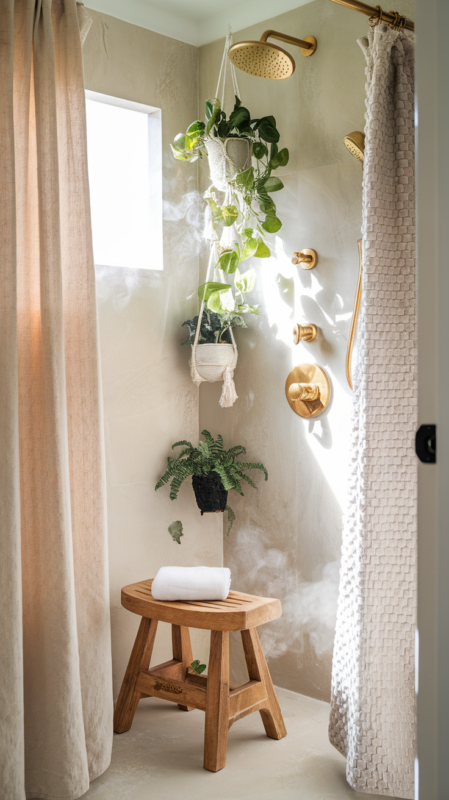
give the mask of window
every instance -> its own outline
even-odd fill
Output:
[[[86,97],[88,157],[94,255],[95,265],[159,270],[163,268],[162,235],[162,181],[161,114],[158,109],[87,91]]]

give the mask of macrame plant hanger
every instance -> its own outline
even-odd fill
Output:
[[[213,367],[220,368],[224,366],[222,392],[219,403],[222,408],[232,407],[238,397],[236,391],[234,381],[234,372],[238,358],[238,352],[232,327],[229,328],[234,354],[231,364],[219,363],[207,363],[207,367]],[[234,66],[228,57],[228,52],[232,42],[232,35],[229,26],[226,38],[222,61],[217,85],[216,98],[220,100],[222,109],[224,108],[227,70],[230,69],[234,94],[239,98],[239,90]],[[206,278],[206,283],[210,280],[213,272],[215,280],[218,280],[215,267],[219,255],[220,245],[217,235],[212,225],[209,206],[206,210],[206,227],[204,236],[210,243],[210,250]],[[197,354],[201,325],[206,303],[202,299],[190,363],[192,381],[198,386],[203,382],[208,382],[198,372]],[[235,166],[227,152],[226,145],[222,145],[222,157],[229,166],[235,173]],[[225,204],[230,203],[232,198],[231,189],[227,186],[225,192]],[[224,282],[221,275],[219,281]],[[220,83],[221,85],[221,99],[220,96]]]

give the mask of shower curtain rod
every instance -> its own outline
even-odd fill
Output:
[[[364,14],[372,18],[381,20],[396,27],[403,27],[414,32],[414,22],[404,17],[402,17],[396,12],[386,12],[382,10],[380,6],[373,7],[358,0],[331,0],[331,1]]]

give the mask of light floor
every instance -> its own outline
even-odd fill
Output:
[[[277,741],[266,738],[259,713],[255,713],[234,724],[229,734],[226,768],[217,773],[206,772],[202,767],[204,713],[198,710],[183,712],[174,704],[155,699],[141,700],[132,727],[128,733],[114,736],[112,763],[109,769],[93,783],[82,799],[109,800],[173,800],[181,797],[185,800],[275,800],[378,800],[378,796],[353,791],[345,781],[345,760],[329,743],[327,734],[329,705],[282,689],[277,689],[288,733],[285,739]]]

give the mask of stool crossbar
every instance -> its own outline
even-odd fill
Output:
[[[116,705],[114,719],[114,729],[117,734],[130,730],[139,700],[145,697],[156,697],[176,703],[182,711],[197,709],[205,711],[204,768],[216,772],[225,767],[228,731],[234,722],[256,711],[260,712],[267,736],[274,739],[282,739],[287,733],[257,631],[257,626],[279,617],[282,613],[280,601],[231,591],[226,601],[203,601],[165,602],[154,600],[151,593],[151,579],[125,587],[122,591],[122,605],[142,618]],[[229,683],[229,633],[232,629],[241,631],[249,681],[239,687]],[[190,640],[189,627],[211,630],[210,655],[207,676],[198,675],[189,667],[193,659]],[[173,659],[150,669],[150,662],[159,620],[172,624]]]

